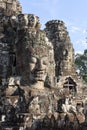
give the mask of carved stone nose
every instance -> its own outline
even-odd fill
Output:
[[[37,64],[39,68],[39,69],[43,67],[42,61],[39,59],[37,63]]]

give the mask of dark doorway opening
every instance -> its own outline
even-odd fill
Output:
[[[71,77],[69,77],[65,79],[65,82],[63,86],[64,88],[68,88],[69,89],[69,93],[73,96],[75,96],[77,92],[76,85],[77,87],[76,81],[75,83]]]

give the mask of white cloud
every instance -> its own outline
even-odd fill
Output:
[[[83,54],[83,51],[81,51],[77,50],[76,52],[75,50],[75,55],[78,54]]]
[[[78,54],[82,54],[87,47],[87,43],[85,39],[78,39],[80,40],[76,40],[73,45],[74,45],[75,50],[75,54],[80,53]]]
[[[81,27],[75,26],[71,25],[73,26],[69,26],[69,31],[73,33],[80,32],[82,34],[86,34],[87,33],[86,29],[85,29]]]
[[[82,33],[84,34],[87,34],[87,30],[85,29],[84,28]]]
[[[70,31],[72,32],[81,31],[81,29],[80,28],[75,26],[71,26]]]
[[[87,48],[87,41],[83,39],[80,39],[76,41],[76,44],[80,45],[81,47],[81,45]]]
[[[68,28],[69,32],[73,33],[80,32],[80,33],[85,35],[86,34],[87,36],[87,31],[85,27],[79,26],[77,26],[74,22],[66,21],[66,27]]]

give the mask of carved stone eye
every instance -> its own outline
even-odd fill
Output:
[[[36,63],[37,61],[38,60],[34,57],[31,57],[30,63]]]
[[[42,64],[47,65],[47,62],[45,61],[42,62],[44,63]]]

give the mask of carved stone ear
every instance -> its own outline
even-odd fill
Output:
[[[44,83],[45,87],[51,88],[51,80],[48,74],[47,75]]]

